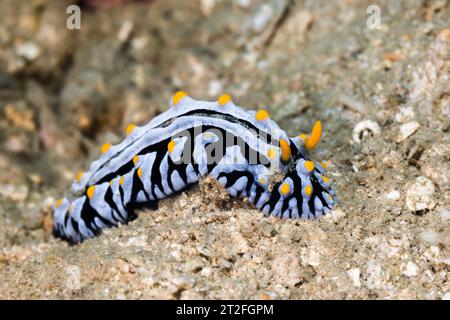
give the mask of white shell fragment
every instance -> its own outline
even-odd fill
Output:
[[[370,135],[372,136],[375,135],[379,135],[381,131],[379,126],[378,123],[372,120],[365,120],[358,123],[353,130],[352,137],[353,142],[360,144],[361,143],[363,138]]]

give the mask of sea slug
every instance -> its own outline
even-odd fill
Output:
[[[233,103],[229,95],[223,94],[217,101],[209,102],[195,100],[180,90],[171,98],[171,108],[142,127],[129,125],[126,130],[127,137],[117,145],[104,144],[101,148],[102,155],[92,163],[88,171],[79,173],[74,183],[69,198],[60,198],[54,205],[53,235],[73,243],[78,243],[99,234],[103,228],[116,226],[120,223],[124,224],[136,218],[135,209],[144,206],[156,207],[158,201],[197,183],[201,177],[208,175],[216,179],[234,197],[247,198],[255,207],[266,214],[282,218],[313,219],[329,213],[336,201],[335,191],[330,187],[330,179],[323,174],[327,164],[312,162],[306,151],[313,149],[319,142],[322,130],[320,120],[315,123],[310,135],[304,134],[290,138],[270,117],[266,110],[250,111],[239,107]]]

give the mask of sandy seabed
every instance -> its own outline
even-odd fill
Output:
[[[84,0],[81,30],[68,30],[65,26],[67,1],[34,0],[24,7],[19,1],[7,0],[0,3],[0,204],[0,298],[109,299],[450,299],[449,271],[450,261],[450,85],[450,7],[447,1],[378,1],[381,21],[378,29],[367,28],[369,1],[121,1],[109,9]],[[316,221],[287,221],[264,217],[245,201],[230,198],[214,181],[205,178],[198,187],[161,202],[158,211],[139,211],[139,218],[127,225],[105,231],[101,236],[72,247],[51,237],[51,205],[69,186],[75,175],[99,155],[98,147],[105,142],[118,143],[128,123],[144,124],[168,107],[168,98],[180,88],[199,100],[215,100],[223,92],[229,93],[237,104],[252,109],[267,107],[272,117],[291,135],[309,131],[315,120],[320,119],[326,132],[311,158],[329,161],[329,174],[340,200],[332,215]]]

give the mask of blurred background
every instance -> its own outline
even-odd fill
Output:
[[[13,278],[20,262],[27,258],[37,259],[36,250],[61,250],[62,245],[51,241],[51,203],[67,190],[77,171],[85,169],[99,154],[99,146],[105,143],[118,143],[124,136],[124,130],[129,123],[144,124],[168,108],[168,100],[180,88],[198,100],[215,100],[223,92],[229,93],[236,104],[251,109],[266,107],[282,128],[292,135],[309,131],[315,120],[321,120],[325,129],[323,141],[314,155],[316,159],[328,160],[345,216],[349,217],[334,236],[347,238],[336,240],[331,236],[329,246],[343,240],[338,247],[359,265],[367,266],[371,254],[367,252],[356,258],[350,252],[370,235],[380,234],[374,243],[391,243],[389,239],[407,239],[399,246],[409,254],[395,262],[380,250],[376,266],[361,267],[361,281],[352,282],[339,293],[331,287],[307,294],[298,283],[316,280],[318,271],[305,257],[300,264],[310,279],[295,282],[277,275],[284,289],[271,289],[274,297],[290,298],[309,297],[379,297],[394,296],[438,298],[445,294],[443,279],[438,272],[448,270],[448,256],[444,253],[435,259],[447,259],[447,263],[421,260],[424,270],[439,270],[416,285],[432,281],[432,290],[411,289],[411,283],[381,284],[393,278],[378,270],[399,269],[387,274],[415,273],[403,265],[413,255],[409,250],[411,242],[428,229],[437,232],[430,245],[448,251],[449,161],[450,67],[450,3],[444,0],[380,1],[347,0],[343,1],[313,0],[195,0],[191,1],[131,0],[1,0],[0,5],[0,220],[0,247],[4,248],[0,261],[0,270]],[[266,283],[245,293],[214,296],[237,298],[256,296],[271,286]],[[74,4],[80,11],[80,28],[70,29],[67,23],[74,16],[66,10]],[[321,276],[329,279],[334,272],[345,274],[350,267],[331,263]],[[16,297],[23,294],[4,287],[0,297]],[[402,230],[402,236],[383,233],[388,230]],[[428,212],[443,212],[443,219]],[[30,265],[31,270],[39,270],[38,266]],[[418,199],[418,193],[427,197]]]

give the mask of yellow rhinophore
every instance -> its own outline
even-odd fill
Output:
[[[316,121],[313,127],[312,131],[305,144],[305,148],[308,150],[311,150],[315,148],[319,142],[321,137],[322,130],[321,123],[320,121]]]
[[[110,149],[111,145],[112,144],[107,143],[105,144],[103,144],[100,149],[100,151],[103,155],[105,153]]]
[[[262,121],[268,119],[270,116],[268,112],[266,110],[262,109],[260,110],[256,113],[255,117],[257,121]]]
[[[130,135],[136,127],[136,125],[134,124],[129,124],[126,129],[126,131],[125,129],[126,135]]]
[[[222,106],[226,104],[231,101],[231,97],[227,94],[225,94],[221,95],[218,99],[218,102],[220,106]]]
[[[95,186],[90,186],[87,190],[86,195],[87,193],[88,198],[90,199],[94,196],[95,190]]]
[[[282,154],[281,157],[284,162],[289,161],[291,156],[291,150],[290,145],[286,140],[282,139],[280,141],[280,145]]]

